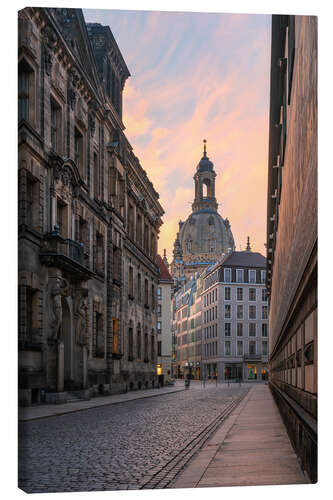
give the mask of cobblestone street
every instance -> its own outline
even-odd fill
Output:
[[[149,482],[150,478],[164,469],[174,468],[172,460],[184,450],[200,446],[201,440],[193,440],[204,432],[212,434],[219,423],[218,417],[229,407],[233,400],[239,401],[248,391],[249,386],[223,385],[207,384],[204,389],[200,383],[193,383],[190,390],[103,407],[35,421],[19,423],[19,487],[28,492],[55,492],[130,489],[138,489],[144,487],[152,487]],[[180,471],[187,459],[178,467]],[[156,487],[163,487],[166,483]]]

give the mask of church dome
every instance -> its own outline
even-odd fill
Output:
[[[201,254],[213,254],[211,255],[227,253],[229,249],[234,250],[234,241],[228,220],[224,220],[217,211],[207,209],[203,209],[196,212],[192,212],[182,226],[179,235],[179,239],[184,259],[187,260],[193,256],[193,261]]]

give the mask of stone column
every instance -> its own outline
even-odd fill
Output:
[[[82,350],[83,362],[83,379],[82,381],[83,385],[83,389],[86,389],[87,387],[87,350],[86,346],[83,346]]]
[[[54,188],[52,188],[50,193],[51,195],[51,231],[53,231],[55,224],[56,226],[57,220],[57,213],[56,196]]]
[[[57,367],[57,392],[63,392],[64,390],[64,343],[59,341],[58,346]]]

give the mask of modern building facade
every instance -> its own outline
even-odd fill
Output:
[[[174,279],[176,288],[180,287],[192,277],[196,272],[200,274],[208,266],[218,261],[223,253],[234,250],[235,246],[233,237],[228,219],[223,219],[218,212],[218,204],[215,195],[215,182],[216,174],[213,163],[209,160],[206,150],[206,141],[204,141],[204,149],[203,156],[197,166],[194,177],[195,189],[195,195],[192,207],[192,212],[185,222],[179,221],[179,231],[174,242],[173,259],[170,268],[171,275]]]
[[[221,380],[236,379],[247,381],[259,381],[267,378],[268,358],[268,305],[266,289],[266,260],[261,254],[251,251],[248,243],[248,251],[235,251],[224,257],[221,262],[206,271],[202,294],[202,358],[204,378],[216,377]]]
[[[303,467],[313,482],[317,480],[317,258],[317,18],[308,16],[272,16],[270,115],[267,215],[267,284],[270,306],[270,386],[285,422],[289,435]]]
[[[196,275],[174,296],[174,329],[177,340],[176,346],[176,376],[183,377],[188,374],[197,379],[205,379],[259,381],[267,378],[268,372],[268,305],[266,289],[266,259],[260,253],[251,252],[248,242],[248,251],[230,253],[222,258],[220,262],[207,268],[201,275]]]
[[[166,257],[162,258],[159,254],[157,257],[157,264],[159,268],[159,275],[157,293],[157,373],[160,386],[170,383],[171,377],[172,343],[171,322],[171,301],[173,286],[173,280],[168,270]]]
[[[159,273],[156,263],[158,234],[163,211],[155,191],[125,135],[122,120],[122,93],[129,71],[109,27],[85,23],[81,9],[57,9],[27,8],[19,12],[19,229],[19,403],[27,405],[45,400],[50,402],[65,401],[69,391],[76,391],[77,396],[87,397],[97,392],[115,392],[143,386],[151,387],[156,381],[157,332],[157,313],[156,294]]]

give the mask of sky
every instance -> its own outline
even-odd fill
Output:
[[[159,237],[159,254],[165,247],[170,264],[179,220],[185,220],[190,213],[194,194],[194,174],[203,152],[203,139],[207,139],[207,152],[216,172],[216,196],[221,217],[229,219],[237,250],[245,249],[247,236],[250,236],[252,250],[265,254],[268,146],[269,90],[270,66],[270,34],[271,16],[260,15],[104,10],[83,10],[86,21],[109,25],[131,74],[125,85],[123,100],[123,118],[125,133],[142,165],[160,196],[160,201],[165,213]]]

